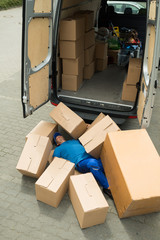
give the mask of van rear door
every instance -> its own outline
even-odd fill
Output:
[[[148,12],[147,17],[147,28],[146,41],[144,57],[143,63],[142,76],[141,82],[140,91],[138,102],[138,109],[137,114],[139,122],[142,128],[147,128],[149,125],[151,118],[154,102],[158,80],[158,65],[160,54],[160,6],[158,1],[151,1],[149,4]]]
[[[53,10],[54,8],[53,4],[58,7],[58,1],[48,0],[24,0],[23,3],[23,24],[22,47],[22,94],[21,92],[22,99],[23,111],[23,115],[25,118],[38,108],[44,104],[50,99],[51,79],[53,75],[52,68],[53,70],[53,54],[52,56],[53,48],[53,25],[55,21],[55,16]]]

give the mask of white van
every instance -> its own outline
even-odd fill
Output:
[[[143,15],[138,15],[130,16],[122,14],[118,14],[111,19],[112,26],[117,26],[121,29],[136,29],[139,34],[141,45],[140,58],[142,62],[140,69],[140,74],[134,86],[130,85],[126,92],[129,97],[133,94],[132,87],[136,93],[132,101],[124,99],[122,95],[126,78],[129,70],[128,65],[124,66],[120,66],[110,58],[107,68],[103,71],[95,72],[93,76],[88,80],[83,78],[81,86],[75,91],[65,90],[62,85],[63,65],[62,67],[63,60],[60,56],[60,44],[59,37],[61,20],[72,16],[81,10],[88,10],[93,11],[94,15],[93,27],[97,33],[99,27],[107,28],[107,8],[106,1],[94,0],[23,0],[23,27],[22,50],[22,97],[23,113],[24,117],[28,116],[48,101],[55,105],[62,102],[72,109],[84,119],[90,121],[94,119],[101,112],[108,114],[119,124],[123,123],[127,118],[138,117],[141,127],[145,128],[149,126],[157,87],[158,68],[160,53],[160,6],[159,1],[149,1],[146,3],[147,7],[147,12]],[[137,70],[131,70],[134,74]],[[67,79],[71,80],[70,74]],[[136,57],[130,56],[131,59]]]

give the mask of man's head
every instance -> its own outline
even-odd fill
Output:
[[[57,146],[61,145],[62,143],[66,141],[65,139],[60,133],[56,132],[53,137],[54,141]]]

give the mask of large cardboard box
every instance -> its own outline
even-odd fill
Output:
[[[109,49],[108,52],[108,58],[109,64],[117,64],[118,62],[118,54],[120,50],[113,50]]]
[[[36,178],[39,178],[40,176],[43,172],[46,166],[50,152],[52,148],[52,145],[50,139],[47,137],[42,136],[34,134],[30,134],[32,135],[29,135],[22,152],[20,158],[16,167],[16,169],[24,175],[29,176]]]
[[[106,42],[107,43],[103,42],[96,42],[96,43],[95,58],[100,59],[106,59],[108,52],[108,43]]]
[[[104,58],[106,59],[96,59],[96,71],[103,71],[107,68],[108,62],[108,57]]]
[[[54,207],[58,207],[58,206],[68,189],[69,181],[69,177],[74,174],[75,166],[74,164],[64,159],[55,157],[51,164],[48,167],[37,181],[36,180],[35,186],[36,196],[37,200],[38,200]]]
[[[49,138],[52,143],[53,139],[53,136],[56,131],[57,133],[58,127],[59,126],[55,123],[53,123],[41,120],[30,132],[26,137],[26,141],[27,140],[29,135],[32,134],[37,134],[37,135],[49,137]]]
[[[68,75],[62,74],[62,88],[63,90],[76,91],[79,89],[82,84],[83,80],[83,68],[80,74],[79,72],[79,75]]]
[[[75,59],[77,58],[83,53],[84,49],[84,36],[81,37],[81,38],[76,41],[60,41],[60,58]]]
[[[85,173],[87,174],[75,175],[70,177],[69,186],[69,195],[74,209],[81,228],[85,228],[100,224],[105,222],[107,213],[109,207],[107,202],[102,193],[95,179],[91,173]]]
[[[100,113],[97,117],[89,126],[87,130],[87,131],[91,128],[106,116],[102,113]]]
[[[87,49],[92,46],[95,45],[95,34],[94,29],[91,29],[91,30],[85,33],[84,44],[84,49]]]
[[[134,85],[129,85],[127,84],[127,80],[125,80],[123,84],[122,95],[122,100],[127,101],[129,101],[134,102],[136,98],[137,90],[136,86]]]
[[[97,158],[99,158],[103,143],[106,137],[107,133],[121,130],[119,128],[113,120],[112,120],[108,115],[103,118],[91,128],[82,135],[79,139],[80,143],[81,142],[85,149],[87,153],[88,153],[94,157]]]
[[[84,52],[82,52],[82,54],[76,59],[64,59],[62,60],[63,64],[63,74],[68,75],[77,75],[82,74],[82,72],[84,65]]]
[[[85,29],[85,21],[84,17],[73,17],[71,18],[67,18],[60,21],[60,40],[64,40],[75,41],[79,39],[80,37],[84,35]]]
[[[93,21],[94,23],[94,11],[86,10],[82,10],[80,11],[75,13],[75,16],[80,16],[85,18],[85,32],[86,32],[93,28],[94,24]]]
[[[130,58],[129,60],[129,64],[127,78],[127,84],[130,85],[136,85],[137,82],[139,82],[140,76],[141,71],[142,59],[138,58]]]
[[[54,108],[50,114],[51,117],[69,134],[74,138],[76,139],[82,135],[85,131],[87,127],[87,126],[83,119],[80,117],[74,112],[64,104],[61,102],[57,105],[58,106]]]
[[[89,65],[90,63],[94,61],[95,57],[95,45],[92,46],[85,50],[84,55],[84,63],[85,65]]]
[[[84,79],[89,79],[87,80],[91,79],[95,71],[95,61],[94,61],[88,65],[84,66]]]
[[[112,193],[117,210],[120,218],[123,218],[138,215],[154,212],[160,211],[160,160],[159,155],[156,150],[146,130],[144,129],[140,129],[136,130],[133,130],[114,132],[108,134],[106,138],[102,149],[101,158],[103,165]]]

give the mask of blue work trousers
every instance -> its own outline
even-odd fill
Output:
[[[95,178],[104,189],[105,187],[105,189],[109,187],[108,181],[104,173],[104,171],[102,163],[100,159],[90,158],[86,158],[88,159],[83,160],[79,162],[78,161],[77,167],[76,167],[79,172],[84,173],[91,172],[94,176]]]

